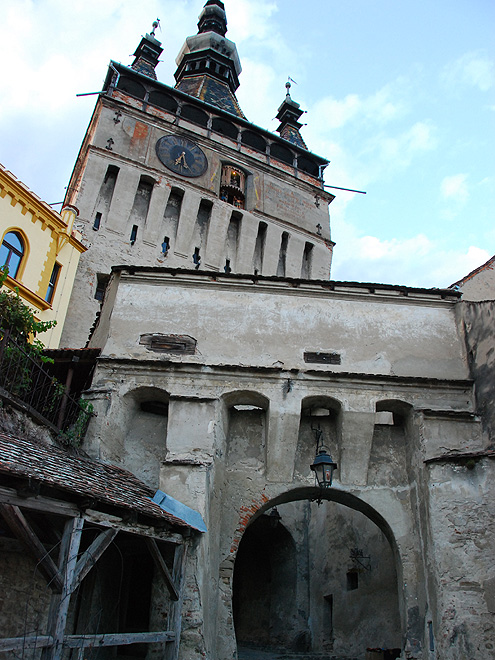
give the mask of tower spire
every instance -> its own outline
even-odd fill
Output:
[[[224,4],[221,0],[208,0],[204,6],[198,21],[198,34],[187,38],[176,60],[178,68],[175,73],[176,83],[176,88],[192,96],[196,97],[231,113],[244,118],[242,111],[235,96],[235,92],[239,85],[238,77],[241,71],[240,61],[235,44],[225,37],[227,30],[227,21]]]
[[[134,54],[135,59],[131,66],[135,70],[155,80],[157,79],[155,69],[159,61],[159,58],[163,50],[161,46],[161,42],[156,39],[155,34],[156,28],[159,28],[160,19],[157,18],[152,25],[152,30],[150,34],[147,33],[142,39]]]
[[[276,118],[281,122],[277,130],[284,139],[302,148],[308,149],[300,133],[300,129],[303,125],[298,121],[304,111],[300,109],[300,104],[292,100],[290,93],[291,85],[291,78],[289,77],[285,85],[286,89],[286,97],[282,104],[279,106]]]

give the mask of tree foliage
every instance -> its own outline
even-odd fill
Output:
[[[44,345],[39,340],[35,340],[36,335],[48,330],[56,325],[56,321],[40,321],[36,319],[32,310],[24,303],[19,294],[17,289],[13,292],[1,288],[5,281],[8,275],[8,268],[4,266],[0,271],[0,329],[4,331],[9,330],[14,339],[19,342],[25,344],[28,349],[40,355]]]

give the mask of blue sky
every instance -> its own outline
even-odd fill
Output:
[[[302,132],[310,149],[331,161],[325,176],[326,184],[368,191],[366,196],[341,192],[330,206],[332,237],[336,242],[332,272],[333,279],[385,282],[418,286],[447,286],[495,254],[495,161],[494,154],[495,86],[495,3],[491,0],[440,0],[415,2],[390,0],[305,0],[225,0],[230,38],[237,43],[243,69],[238,97],[248,119],[269,130],[277,129],[276,110],[283,99],[288,75],[295,80],[291,95],[306,111]],[[0,111],[0,161],[47,202],[60,202],[95,102],[95,97],[76,98],[77,93],[99,91],[110,58],[129,65],[136,45],[158,15],[161,19],[162,62],[157,69],[159,80],[172,85],[176,56],[186,36],[194,34],[202,0],[89,0],[78,4],[59,0],[1,0],[0,47],[4,64]]]

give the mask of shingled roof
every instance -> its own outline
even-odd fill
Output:
[[[152,500],[154,492],[129,471],[116,466],[107,464],[84,457],[71,454],[57,447],[23,439],[0,432],[0,475],[21,478],[28,478],[40,482],[43,486],[65,492],[69,495],[95,499],[99,504],[128,510],[141,515],[187,529],[192,529],[185,521],[168,513]]]

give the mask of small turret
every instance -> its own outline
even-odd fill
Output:
[[[276,118],[281,122],[277,130],[284,139],[302,148],[308,149],[299,131],[303,124],[298,121],[304,111],[300,109],[300,104],[293,101],[290,95],[291,82],[288,80],[286,84],[286,96],[284,102],[279,106]]]
[[[199,17],[198,26],[198,34],[187,38],[176,60],[177,68],[175,75],[177,89],[238,116],[245,118],[235,96],[235,92],[239,86],[238,77],[241,71],[241,65],[235,44],[225,37],[227,30],[227,22],[224,5],[220,0],[208,0],[205,5]]]
[[[159,25],[160,20],[158,19],[152,23],[153,28],[150,34],[147,33],[142,39],[134,54],[135,59],[131,66],[134,70],[155,80],[157,79],[155,69],[159,61],[159,57],[163,51],[161,44],[155,37],[155,33],[156,29]]]

